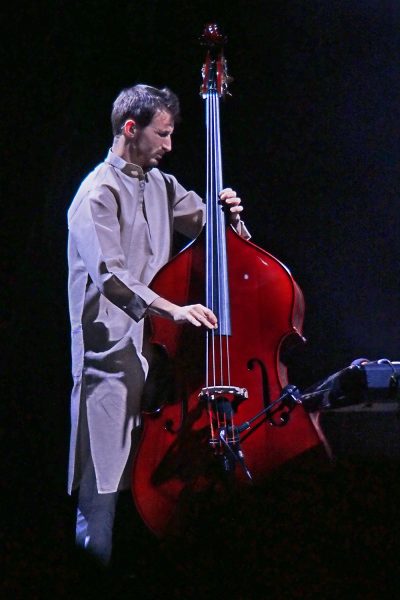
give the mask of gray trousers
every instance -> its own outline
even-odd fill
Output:
[[[90,460],[84,470],[79,489],[76,528],[76,545],[83,548],[96,558],[102,564],[107,566],[111,560],[113,530],[116,506],[118,497],[118,492],[102,494],[98,494],[94,468],[92,461]]]

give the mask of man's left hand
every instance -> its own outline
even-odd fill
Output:
[[[228,212],[229,210],[230,223],[234,225],[238,224],[240,220],[240,214],[243,210],[243,206],[241,204],[241,199],[237,196],[235,191],[230,188],[225,188],[220,192],[219,197],[222,204],[227,207]]]

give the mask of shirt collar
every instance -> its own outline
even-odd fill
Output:
[[[130,177],[137,178],[141,181],[142,180],[147,180],[147,175],[140,166],[132,163],[127,162],[119,156],[112,152],[112,150],[110,149],[106,158],[104,161],[119,169],[126,175]]]

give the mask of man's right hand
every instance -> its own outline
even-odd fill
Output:
[[[189,323],[195,326],[199,327],[203,325],[209,329],[216,329],[218,326],[217,319],[214,313],[206,307],[200,304],[196,304],[181,306],[174,304],[163,298],[159,297],[149,306],[148,312],[162,317],[170,319],[179,324]]]

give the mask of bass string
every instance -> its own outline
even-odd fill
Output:
[[[219,193],[223,187],[222,178],[221,143],[219,109],[219,98],[217,92],[212,90],[206,96],[207,153],[207,192],[206,196],[207,210],[206,279],[206,293],[208,305],[217,315],[219,320],[219,329],[207,333],[206,356],[206,385],[231,385],[229,338],[230,331],[229,292],[227,269],[225,216],[219,201]]]

